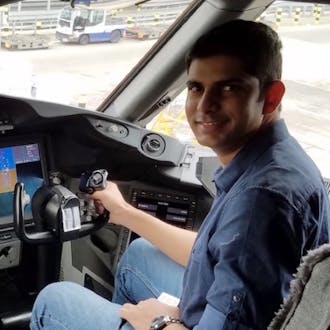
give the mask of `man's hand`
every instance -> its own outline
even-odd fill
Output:
[[[96,208],[98,213],[101,214],[104,212],[104,208],[111,212],[111,222],[117,224],[123,224],[122,221],[125,217],[126,211],[133,207],[125,201],[123,197],[116,184],[107,180],[106,188],[102,190],[96,191],[90,195],[90,198],[94,199]]]
[[[167,315],[171,316],[175,318],[179,318],[179,308],[168,305],[160,302],[156,298],[152,298],[140,302],[136,305],[130,304],[128,303],[123,305],[120,310],[120,317],[128,321],[132,326],[136,330],[146,330],[150,328],[151,323],[154,318],[163,315]]]

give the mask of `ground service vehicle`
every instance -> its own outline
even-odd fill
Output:
[[[117,182],[126,200],[147,212],[151,212],[169,223],[192,230],[198,229],[211,205],[214,194],[212,178],[217,162],[212,152],[198,145],[192,137],[184,116],[185,78],[184,54],[200,34],[221,23],[236,18],[264,21],[277,28],[283,39],[284,72],[283,77],[287,90],[287,95],[283,103],[283,115],[292,133],[316,162],[326,180],[330,179],[330,112],[329,107],[330,72],[329,68],[330,48],[330,1],[304,2],[310,6],[305,11],[297,10],[303,2],[281,1],[282,6],[271,0],[191,0],[176,20],[157,40],[139,41],[125,38],[119,44],[98,43],[85,47],[55,43],[49,49],[41,50],[14,52],[30,63],[33,72],[16,72],[14,63],[10,64],[17,80],[29,81],[33,74],[33,91],[30,95],[15,93],[15,79],[9,95],[5,80],[0,98],[0,329],[27,329],[32,305],[39,291],[49,283],[60,280],[70,280],[85,286],[110,300],[113,290],[114,274],[118,261],[135,234],[119,226],[104,223],[95,212],[94,205],[79,188],[82,173],[89,179],[94,170],[101,171],[93,182],[98,184],[106,170],[111,180]],[[69,6],[59,10],[59,25],[56,37],[63,41],[77,41],[82,44],[107,39],[115,43],[123,36],[124,27],[122,23],[105,30],[107,16],[104,11],[76,5],[74,9]],[[125,12],[125,0],[116,0],[111,3],[122,4],[122,17]],[[33,9],[37,2],[25,0]],[[168,10],[163,0],[163,10]],[[14,4],[8,0],[9,8]]]
[[[78,5],[73,8],[69,6],[64,8],[59,14],[58,25],[56,31],[56,38],[62,42],[77,42],[84,45],[93,42],[108,41],[112,43],[118,43],[125,33],[125,21],[119,17],[113,17],[112,14],[105,9],[96,9]]]

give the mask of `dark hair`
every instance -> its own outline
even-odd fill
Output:
[[[282,67],[282,57],[281,52],[282,44],[276,32],[268,26],[262,23],[252,21],[234,20],[215,28],[199,38],[192,47],[186,58],[186,67],[188,71],[192,61],[197,58],[205,58],[210,56],[223,55],[228,55],[237,57],[242,63],[245,71],[249,74],[258,78],[261,89],[272,81],[281,79]]]

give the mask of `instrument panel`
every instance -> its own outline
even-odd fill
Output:
[[[117,183],[125,199],[138,208],[176,226],[192,230],[198,229],[212,203],[212,198],[195,175],[199,153],[194,147],[185,145],[173,138],[156,133],[128,122],[99,113],[52,104],[44,104],[35,100],[22,100],[0,97],[0,102],[4,110],[0,115],[0,130],[2,134],[0,145],[0,270],[20,265],[22,245],[13,229],[13,194],[14,186],[17,181],[23,182],[28,199],[24,214],[26,226],[33,228],[36,224],[32,203],[34,194],[38,188],[44,185],[52,185],[61,184],[78,197],[80,202],[80,216],[83,222],[92,221],[96,216],[93,202],[83,193],[79,191],[79,177],[83,172],[103,168],[109,172],[109,179]],[[117,228],[110,224],[113,240],[109,243],[113,247],[110,255],[114,255],[112,262],[114,266],[129,243],[135,235],[123,228]],[[99,242],[96,234],[95,243]]]
[[[201,182],[210,182],[209,178],[202,181],[196,175],[197,166],[200,174],[210,171],[200,171],[198,164],[199,157],[205,155],[194,147],[186,145],[171,137],[160,134],[128,122],[96,112],[34,100],[22,99],[0,96],[0,210],[0,294],[1,316],[0,324],[11,319],[7,311],[15,311],[14,315],[24,315],[25,305],[29,311],[37,293],[47,284],[63,279],[79,283],[106,298],[111,298],[114,285],[114,275],[119,260],[129,244],[137,236],[126,228],[110,223],[79,238],[72,232],[65,243],[51,239],[65,236],[57,235],[58,212],[49,207],[57,199],[51,197],[46,209],[35,203],[41,192],[66,191],[67,202],[72,196],[75,203],[73,220],[80,217],[81,226],[97,228],[96,214],[93,202],[79,188],[80,174],[104,168],[109,174],[109,180],[116,182],[125,199],[138,208],[174,225],[191,230],[198,229],[210,207],[213,199]],[[25,239],[17,237],[14,227],[27,232],[25,237],[35,237],[44,233],[51,238],[47,243],[43,240],[33,244]],[[44,226],[44,218],[51,219],[51,226]],[[39,213],[40,209],[47,210],[47,215]],[[56,185],[60,185],[62,189],[56,189]],[[21,301],[21,309],[16,305]],[[23,184],[27,194],[23,193]]]
[[[13,224],[13,193],[16,182],[23,182],[27,193],[27,197],[31,200],[32,197],[36,190],[44,184],[48,182],[46,171],[46,162],[44,154],[44,145],[41,137],[21,137],[18,139],[1,139],[0,146],[0,229]],[[30,221],[33,217],[31,203],[29,202],[25,209],[26,221]]]

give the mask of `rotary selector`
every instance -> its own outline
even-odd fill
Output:
[[[160,155],[164,152],[165,148],[165,141],[160,135],[152,133],[144,136],[142,140],[141,147],[144,152],[148,155],[155,157]]]

